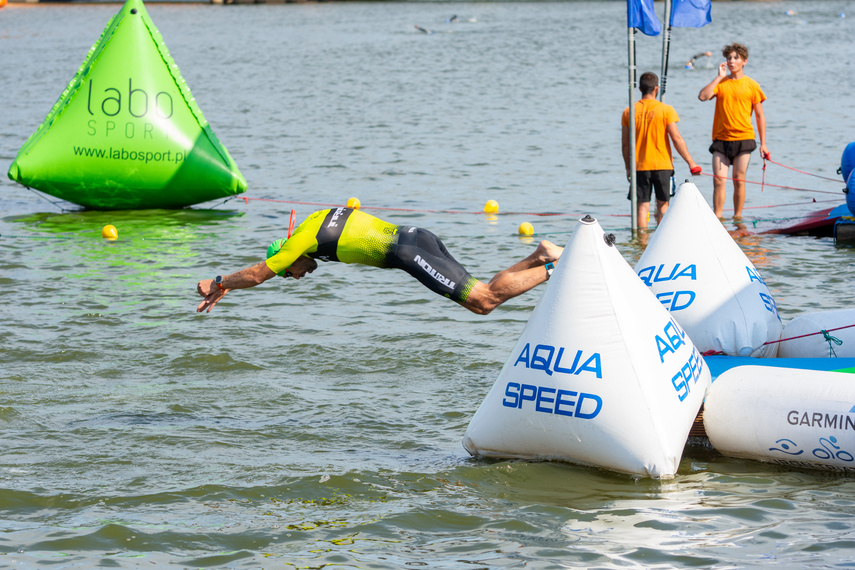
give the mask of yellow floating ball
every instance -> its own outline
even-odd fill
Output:
[[[349,208],[358,209],[361,207],[361,203],[359,199],[355,197],[352,197],[347,200],[346,206]]]
[[[484,212],[489,214],[493,214],[498,213],[499,209],[498,203],[494,200],[488,200],[484,207]]]
[[[102,228],[102,237],[109,240],[114,240],[118,238],[118,233],[116,227],[108,224]]]
[[[518,231],[519,235],[528,236],[532,236],[534,232],[534,229],[531,223],[527,222],[523,222],[519,227]]]

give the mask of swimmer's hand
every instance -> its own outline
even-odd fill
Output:
[[[215,283],[213,279],[209,279],[198,282],[197,287],[197,293],[205,298],[197,307],[196,311],[201,312],[205,311],[210,312],[213,308],[226,294],[231,289],[220,289]]]

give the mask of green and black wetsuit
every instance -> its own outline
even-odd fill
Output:
[[[267,260],[267,266],[276,273],[280,273],[289,267],[299,256],[304,255],[325,261],[362,264],[382,268],[395,268],[404,270],[434,292],[459,302],[465,301],[477,281],[451,256],[439,238],[427,230],[415,227],[394,225],[358,210],[347,208],[334,208],[313,213],[298,227],[278,252]]]

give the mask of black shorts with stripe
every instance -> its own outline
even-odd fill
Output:
[[[432,291],[449,298],[459,303],[465,301],[477,280],[469,274],[461,264],[454,259],[437,236],[428,230],[409,226],[399,226],[398,242],[389,255],[389,266],[404,270]]]

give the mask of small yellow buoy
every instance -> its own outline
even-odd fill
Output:
[[[519,235],[528,236],[532,236],[534,232],[534,229],[531,223],[527,222],[523,222],[519,227],[518,231]]]
[[[355,197],[352,197],[347,200],[346,206],[349,208],[358,209],[361,207],[361,203],[359,199]]]
[[[109,240],[114,240],[118,238],[118,233],[116,227],[108,224],[102,228],[102,237]]]
[[[484,207],[484,212],[489,214],[493,214],[498,213],[499,209],[498,203],[494,200],[488,200]]]

